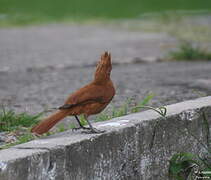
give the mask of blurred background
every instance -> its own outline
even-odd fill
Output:
[[[106,1],[90,0],[85,1],[81,0],[40,0],[34,1],[22,0],[18,1],[14,0],[0,0],[0,21],[1,25],[5,24],[10,25],[16,25],[38,23],[44,22],[47,23],[51,22],[72,21],[96,20],[105,19],[110,20],[115,19],[119,19],[140,18],[143,14],[152,13],[164,13],[168,11],[172,11],[201,12],[209,12],[211,8],[211,2],[208,0],[176,0],[172,1],[162,0],[135,0],[131,1],[127,0],[117,0],[113,1],[109,0]]]
[[[147,105],[157,107],[210,95],[211,89],[211,0],[108,0],[104,1],[96,0],[0,0],[0,123],[0,145],[13,142],[20,143],[25,142],[34,138],[29,132],[30,128],[46,115],[48,110],[62,105],[67,96],[91,81],[95,70],[96,63],[103,51],[111,51],[113,65],[112,74],[112,79],[116,88],[116,95],[107,108],[99,115],[90,117],[90,121],[101,121],[144,110],[143,108],[134,109],[133,107]],[[70,116],[55,127],[58,133],[75,126],[73,122]],[[87,123],[81,118],[83,125]]]
[[[113,102],[114,106],[121,106],[128,99],[133,99],[136,103],[150,96],[149,104],[157,106],[173,103],[210,94],[210,88],[211,30],[211,0],[176,0],[172,1],[166,0],[108,0],[104,1],[94,0],[35,0],[0,0],[0,103],[18,111],[26,111],[32,113],[39,112],[47,108],[60,106],[68,95],[85,84],[92,80],[95,65],[102,52],[108,49],[112,54],[114,67],[112,74],[117,90],[117,94]]]

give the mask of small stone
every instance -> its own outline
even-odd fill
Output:
[[[0,132],[0,143],[5,142],[6,132]]]
[[[11,143],[16,141],[18,139],[14,136],[7,136],[5,140],[6,143]]]
[[[138,57],[136,57],[132,59],[132,62],[135,63],[146,63],[159,62],[160,60],[160,58],[152,56],[148,56],[146,57],[142,57],[144,58]]]

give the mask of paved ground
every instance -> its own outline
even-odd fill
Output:
[[[99,56],[103,51],[108,50],[112,52],[113,58],[120,62],[128,61],[136,57],[142,58],[149,57],[157,57],[161,56],[165,53],[167,48],[173,44],[175,40],[165,34],[132,32],[123,30],[116,27],[99,27],[76,25],[72,26],[64,25],[49,25],[49,26],[18,28],[10,29],[0,29],[0,70],[11,70],[24,69],[32,67],[38,67],[55,66],[59,67],[68,66],[83,66],[95,63]]]
[[[211,62],[166,62],[144,63],[134,63],[134,58],[148,59],[162,57],[166,52],[177,41],[165,34],[153,33],[130,32],[125,30],[120,30],[116,28],[112,28],[84,26],[51,25],[51,26],[8,29],[0,29],[0,103],[12,107],[19,111],[36,112],[42,111],[44,107],[53,107],[61,105],[68,94],[90,81],[93,77],[94,65],[103,50],[111,50],[115,64],[113,69],[112,78],[116,86],[117,94],[112,102],[116,105],[121,105],[124,100],[128,97],[134,97],[138,100],[143,99],[150,91],[156,94],[151,103],[154,105],[160,105],[169,104],[210,94],[211,92]]]

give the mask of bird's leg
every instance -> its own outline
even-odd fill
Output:
[[[86,115],[84,116],[90,128],[90,130],[83,133],[102,133],[106,131],[102,130],[99,130],[93,127],[89,121]]]
[[[90,130],[90,128],[88,127],[84,127],[81,123],[78,117],[75,115],[75,117],[79,125],[79,126],[80,127],[71,129],[73,130],[86,129]]]

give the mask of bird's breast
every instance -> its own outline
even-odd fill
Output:
[[[87,107],[85,109],[84,115],[85,114],[89,115],[93,114],[97,114],[104,110],[105,108],[108,104],[109,103],[94,103],[87,105]]]

